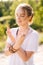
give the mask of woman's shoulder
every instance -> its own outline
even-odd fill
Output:
[[[19,28],[17,27],[9,29],[12,31],[15,31]]]
[[[30,27],[31,32],[32,31],[31,35],[35,36],[39,36],[38,30],[37,32],[35,29],[34,29]]]

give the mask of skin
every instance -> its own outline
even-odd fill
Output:
[[[15,13],[16,18],[16,22],[19,26],[19,30],[18,35],[16,41],[15,38],[11,35],[9,34],[11,34],[10,29],[9,29],[7,30],[7,35],[10,35],[11,37],[12,40],[12,36],[13,37],[13,41],[11,42],[15,42],[14,46],[13,47],[14,49],[18,49],[19,47],[19,50],[17,52],[20,57],[23,61],[26,61],[30,59],[34,52],[30,51],[25,51],[20,47],[25,38],[25,37],[21,35],[24,34],[22,33],[27,34],[29,28],[28,23],[31,23],[29,21],[31,17],[32,16],[28,17],[27,14],[26,10],[24,14],[24,11],[22,9],[18,8]],[[6,51],[5,51],[5,54],[8,55],[13,54],[8,50]],[[8,44],[7,42],[7,47],[12,47]],[[8,52],[7,54],[6,52]],[[9,30],[9,33],[8,31]],[[25,31],[26,32],[24,32],[24,31]]]

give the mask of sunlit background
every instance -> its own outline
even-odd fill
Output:
[[[10,28],[15,27],[17,27],[18,26],[15,21],[15,15],[14,15],[16,7],[21,3],[26,3],[30,4],[33,8],[34,12],[34,20],[33,18],[34,23],[31,25],[32,27],[33,28],[39,32],[39,44],[43,44],[43,0],[0,0],[0,52],[2,52],[5,45],[6,35],[6,28],[8,24],[10,27]]]

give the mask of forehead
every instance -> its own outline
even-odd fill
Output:
[[[25,11],[21,8],[17,8],[15,12],[15,14],[25,14]]]

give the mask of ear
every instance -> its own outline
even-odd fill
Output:
[[[29,21],[28,23],[30,26],[33,22],[33,19],[32,18],[34,17],[30,16],[28,20]]]
[[[29,16],[29,22],[33,21],[32,20],[32,16]]]

